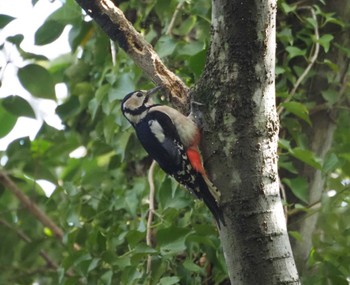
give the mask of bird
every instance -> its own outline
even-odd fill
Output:
[[[201,136],[200,128],[196,124],[191,115],[185,116],[177,110],[167,105],[156,104],[151,97],[162,88],[159,86],[149,90],[138,90],[130,93],[125,96],[121,103],[121,109],[123,114],[133,127],[141,144],[148,154],[157,162],[160,167],[164,171],[187,189],[196,197],[202,200],[209,209],[213,215],[219,228],[221,224],[225,224],[222,212],[219,206],[220,198],[220,193],[208,177],[203,165],[199,149],[199,145]]]

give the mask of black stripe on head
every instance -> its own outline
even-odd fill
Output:
[[[147,107],[144,105],[143,105],[138,108],[133,110],[127,108],[123,109],[122,107],[122,112],[125,113],[127,113],[133,115],[139,115],[146,111],[149,107]]]

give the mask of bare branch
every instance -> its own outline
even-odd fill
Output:
[[[63,230],[35,204],[35,202],[30,199],[26,194],[25,195],[4,171],[0,171],[0,183],[4,185],[7,189],[11,191],[28,211],[34,216],[45,226],[51,230],[58,240],[62,241],[64,234]],[[73,245],[75,250],[80,250],[80,246],[76,243]]]
[[[149,187],[150,185],[149,202],[149,208],[147,224],[146,243],[147,245],[151,247],[152,245],[152,224],[154,211],[155,209],[154,204],[155,188],[153,179],[154,169],[154,168],[156,164],[154,160],[153,160],[151,165],[149,169],[148,177]],[[151,261],[152,263],[151,255],[149,255],[147,261],[147,273],[151,273]]]
[[[15,195],[22,204],[27,208],[29,212],[37,218],[44,226],[48,227],[59,240],[62,240],[63,238],[64,233],[63,233],[62,229],[53,222],[50,217],[47,216],[31,199],[20,190],[17,186],[10,178],[7,174],[1,171],[0,174],[0,183],[2,184]]]
[[[181,9],[185,1],[186,0],[181,0],[178,4],[173,15],[166,32],[167,35],[170,35],[172,32],[173,26],[174,28],[175,21],[179,12]]]
[[[4,225],[4,226],[13,231],[23,240],[27,243],[31,243],[33,241],[27,235],[20,230],[16,228],[10,224],[6,221],[2,219],[0,219],[0,224]],[[39,255],[44,259],[46,263],[48,268],[52,268],[52,269],[56,270],[59,268],[57,264],[44,250],[40,250]],[[68,276],[73,277],[74,275],[74,273],[70,271],[66,271],[65,274]]]
[[[122,11],[110,0],[75,0],[101,27],[113,41],[117,41],[121,47],[147,75],[155,84],[162,86],[167,93],[171,102],[183,113],[187,113],[189,108],[188,99],[188,89],[184,82],[166,67],[152,47],[132,25],[126,18]]]
[[[116,55],[117,57],[115,42],[111,40],[110,41],[110,46],[112,61],[112,65],[115,66],[116,66]]]

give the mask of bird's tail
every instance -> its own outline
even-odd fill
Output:
[[[213,215],[216,221],[219,228],[220,228],[220,225],[226,225],[222,211],[218,205],[220,197],[220,193],[218,190],[208,178],[207,176],[199,175],[198,174],[197,182],[199,186],[200,193],[199,198],[201,198]]]

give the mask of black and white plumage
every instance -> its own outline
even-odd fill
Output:
[[[217,189],[208,178],[203,167],[198,147],[200,139],[200,132],[194,121],[189,117],[185,116],[176,110],[168,106],[155,104],[150,96],[160,89],[157,87],[148,91],[137,91],[127,94],[122,103],[121,108],[124,115],[134,128],[138,138],[144,148],[148,153],[159,165],[165,172],[172,176],[198,198],[203,200],[216,219],[218,226],[220,226],[220,222],[224,224],[222,213],[218,206],[220,194]]]

